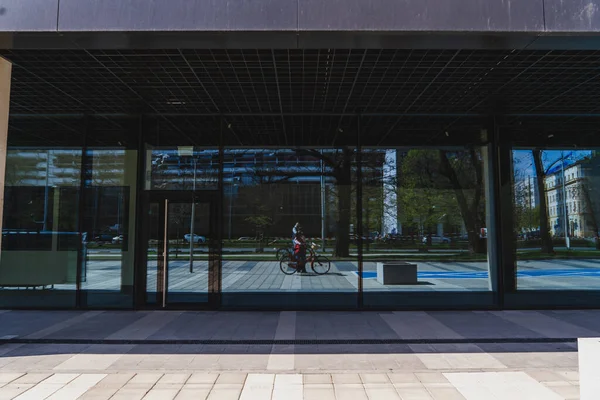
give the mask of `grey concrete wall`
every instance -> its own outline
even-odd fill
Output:
[[[543,31],[543,0],[367,0],[299,0],[299,30],[342,30],[417,31],[476,31],[480,32],[495,31]]]
[[[360,34],[351,41],[363,40],[374,33],[386,34],[393,33],[413,34],[434,32],[446,34],[450,32],[489,34],[526,33],[534,35],[600,31],[600,0],[325,0],[23,0],[0,0],[0,32],[10,33],[57,32],[86,34],[93,41],[99,32],[147,32],[155,35],[166,32],[197,33],[213,33],[223,36],[210,38],[207,43],[228,41],[227,36],[237,32],[278,32],[298,33],[300,40],[302,35],[323,32]],[[391,38],[391,46],[397,38]],[[377,39],[371,42],[379,45]]]
[[[59,31],[213,31],[295,30],[297,26],[297,0],[60,0],[60,9],[58,19]]]
[[[0,0],[0,31],[8,32],[15,31],[53,31],[57,30],[57,24],[59,0]]]
[[[600,31],[600,0],[545,0],[546,31],[553,32],[596,32]]]

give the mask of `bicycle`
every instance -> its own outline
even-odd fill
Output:
[[[280,248],[276,250],[276,252],[275,256],[277,261],[282,261],[290,258],[293,254],[293,252],[291,248]]]
[[[279,248],[275,247],[273,249],[275,252],[275,257],[277,261],[282,261],[288,259],[293,255],[293,251],[291,247],[283,247]],[[278,241],[276,240],[272,240],[274,241],[268,243],[268,245],[272,245],[276,243]]]
[[[305,265],[310,263],[311,269],[318,275],[323,275],[330,271],[331,263],[327,256],[318,254],[315,250],[321,247],[313,242],[310,247],[307,247],[309,254],[306,258]],[[289,253],[289,258],[285,260],[280,260],[280,269],[284,274],[289,275],[296,273],[299,269],[299,263],[295,256],[291,253]]]

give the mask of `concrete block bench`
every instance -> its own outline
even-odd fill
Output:
[[[596,400],[600,394],[600,338],[578,338],[578,345],[579,374],[580,382],[580,400]]]
[[[417,284],[417,264],[399,261],[392,261],[388,262],[377,262],[377,280],[380,284],[385,285]]]

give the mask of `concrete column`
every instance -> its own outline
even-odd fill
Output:
[[[394,229],[398,230],[398,210],[397,189],[397,155],[395,149],[387,149],[385,152],[385,159],[383,167],[383,230],[382,234],[386,234],[391,232]]]
[[[5,177],[7,149],[8,123],[9,115],[10,96],[11,76],[12,64],[0,56],[0,229],[2,226],[3,218],[4,196]],[[2,236],[0,233],[0,247]]]

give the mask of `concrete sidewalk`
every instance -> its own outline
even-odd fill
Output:
[[[219,312],[8,311],[0,313],[0,399],[95,399],[167,399],[227,399],[404,400],[509,400],[532,399],[554,400],[579,398],[578,359],[576,337],[598,335],[598,311],[412,312]]]
[[[0,341],[12,340],[45,343],[71,342],[116,344],[131,341],[135,343],[196,343],[253,344],[278,342],[282,344],[330,342],[339,344],[376,343],[431,343],[448,342],[457,343],[574,341],[579,337],[600,337],[600,310],[574,310],[570,311],[455,311],[433,312],[245,312],[210,311],[203,312],[161,311],[0,311]]]

